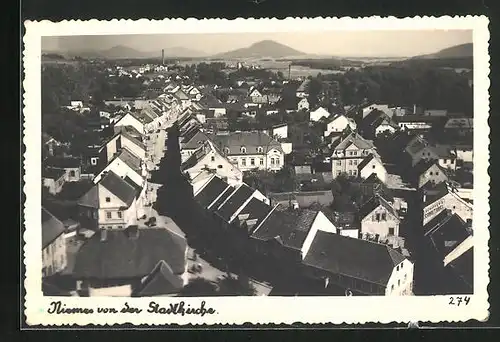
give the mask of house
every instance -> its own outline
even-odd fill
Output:
[[[332,175],[334,179],[341,174],[344,173],[350,176],[358,177],[358,166],[368,155],[372,154],[376,155],[376,150],[372,142],[361,137],[358,133],[353,132],[346,135],[338,137],[332,144],[333,151],[331,156],[332,168]]]
[[[72,276],[77,282],[77,289],[91,296],[157,296],[174,295],[179,292],[185,283],[185,274],[187,270],[187,244],[185,238],[164,227],[150,228],[131,226],[123,230],[110,230],[102,229],[99,233],[95,234],[80,247],[75,258],[75,265]]]
[[[288,138],[288,124],[284,124],[277,125],[272,127],[272,136],[276,138],[282,138],[280,139]]]
[[[334,133],[343,132],[348,126],[352,131],[356,130],[356,124],[351,118],[347,118],[345,115],[341,114],[337,114],[328,121],[326,129],[324,133],[324,136],[329,136],[330,134],[336,132]]]
[[[201,186],[193,186],[193,192],[195,201],[204,209],[210,209],[214,207],[217,207],[234,191],[235,187],[229,185],[224,181],[220,178],[213,174],[211,176],[203,180]]]
[[[435,186],[422,187],[423,201],[423,224],[424,226],[431,220],[446,209],[450,210],[452,213],[456,213],[463,221],[468,222],[472,220],[473,212],[473,208],[472,204],[461,198],[456,190],[452,185],[446,182],[435,184]]]
[[[322,117],[327,118],[331,115],[330,114],[325,108],[321,107],[320,107],[315,110],[310,112],[310,121],[318,122]]]
[[[372,111],[376,110],[384,113],[391,118],[393,116],[394,112],[392,108],[390,108],[390,106],[386,104],[372,104],[362,108],[362,119],[369,115]]]
[[[201,99],[202,95],[200,91],[196,86],[192,85],[182,85],[181,88],[190,98],[193,101],[198,101]]]
[[[439,183],[448,181],[448,177],[445,170],[439,165],[437,161],[433,160],[420,160],[420,162],[415,165],[412,170],[413,172],[413,182],[418,189],[422,187],[429,182],[430,184],[434,185]]]
[[[411,139],[410,141],[406,146],[404,150],[409,157],[412,168],[421,160],[436,160],[441,167],[447,169],[456,170],[456,156],[453,150],[450,146],[444,145],[431,144],[421,136],[419,135]]]
[[[299,263],[303,260],[307,253],[314,237],[318,231],[322,231],[336,233],[336,228],[321,211],[305,210],[282,211],[276,209],[278,205],[255,227],[250,236],[254,243],[255,249],[258,254],[283,262]]]
[[[261,104],[268,103],[268,99],[267,95],[265,95],[255,87],[253,86],[249,88],[248,96],[251,100],[252,103],[256,103]]]
[[[75,109],[79,109],[83,108],[83,101],[70,101],[70,106]]]
[[[318,231],[309,247],[303,262],[307,268],[311,277],[324,281],[326,289],[330,283],[346,289],[346,294],[377,295],[413,295],[413,263],[400,253],[386,245],[364,240],[347,237],[332,232]]]
[[[109,171],[85,194],[80,198],[78,202],[80,223],[83,228],[94,230],[103,229],[122,229],[130,225],[134,225],[138,218],[136,205],[138,196],[141,194],[133,183],[128,179],[123,179],[112,171]]]
[[[309,85],[310,81],[309,79],[305,79],[296,90],[296,97],[301,98],[307,98],[309,95]]]
[[[378,110],[373,110],[364,117],[360,123],[359,128],[360,132],[365,138],[372,139],[386,132],[391,134],[395,132],[399,127],[392,121],[391,117],[382,111]]]
[[[47,187],[50,194],[55,195],[62,191],[63,185],[64,187],[66,177],[66,173],[64,169],[42,168],[42,183],[44,187]]]
[[[401,116],[394,117],[394,120],[402,131],[428,131],[432,128],[434,124],[438,123],[441,118],[440,117],[419,115],[407,115]]]
[[[98,174],[97,174],[93,180],[94,184],[96,184],[110,171],[122,178],[129,178],[135,184],[139,187],[143,186],[145,181],[143,172],[143,161],[136,156],[132,153],[126,148],[122,148],[114,157],[104,169]]]
[[[180,102],[182,106],[186,106],[190,105],[191,101],[191,97],[185,92],[181,89],[176,89],[178,90],[172,93]]]
[[[280,170],[284,165],[284,152],[280,143],[275,140],[265,133],[252,131],[246,131],[244,132],[238,132],[220,133],[212,137],[211,140],[218,149],[230,160],[232,164],[237,166],[242,171],[248,171],[254,169],[268,170],[275,171]]]
[[[181,135],[180,147],[181,151],[181,162],[183,163],[188,160],[191,155],[196,151],[205,143],[209,140],[209,136],[204,132],[196,128],[191,130]]]
[[[473,131],[473,118],[467,117],[462,117],[452,117],[447,120],[444,126],[444,132],[447,133],[454,133],[462,136],[467,134],[471,134]]]
[[[379,194],[375,194],[372,198],[361,206],[357,216],[360,227],[360,231],[363,237],[377,236],[381,239],[384,239],[390,236],[399,236],[399,229],[400,219],[398,214],[393,206]]]
[[[386,184],[387,181],[388,173],[386,169],[381,161],[379,157],[375,156],[374,154],[370,154],[363,159],[358,165],[358,176],[364,179],[366,179],[373,174],[375,174],[379,180]]]
[[[307,98],[301,98],[298,102],[297,106],[297,110],[300,111],[305,111],[309,110],[310,104],[309,106],[309,102]]]
[[[42,145],[47,154],[53,156],[56,148],[62,145],[61,144],[61,143],[48,134],[44,132],[42,132]]]
[[[118,150],[121,148],[126,148],[130,152],[143,161],[146,157],[146,146],[143,141],[136,136],[134,136],[125,129],[121,131],[119,136],[120,144],[117,149]],[[142,138],[142,134],[140,137]]]
[[[42,206],[41,212],[42,220],[42,276],[45,278],[61,272],[66,268],[67,262],[66,241],[64,233],[65,232],[65,228],[64,224]]]
[[[135,115],[130,112],[128,112],[120,118],[114,125],[115,127],[120,126],[131,126],[135,128],[136,130],[142,134],[145,134],[145,126],[143,122]]]
[[[207,170],[217,175],[232,185],[238,185],[242,183],[243,179],[243,174],[241,170],[239,170],[237,166],[232,164],[214,145],[211,141],[207,140],[196,150],[191,155],[181,166],[181,170],[189,174],[190,179],[194,178],[202,171]]]
[[[212,95],[207,95],[209,96],[202,97],[199,102],[203,107],[210,110],[214,112],[214,117],[216,118],[227,115],[226,114],[226,108],[223,103]]]
[[[72,157],[49,157],[44,160],[43,164],[45,168],[64,171],[65,175],[64,176],[64,182],[76,182],[80,180],[81,172],[80,159]]]

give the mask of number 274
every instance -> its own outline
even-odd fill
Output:
[[[451,297],[450,298],[449,305],[453,305],[457,306],[464,305],[468,305],[470,300],[470,297],[468,296],[463,296],[465,297],[459,296],[453,296]]]

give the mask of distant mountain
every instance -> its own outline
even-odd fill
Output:
[[[270,40],[265,40],[253,44],[248,47],[234,50],[219,54],[213,57],[224,58],[246,58],[263,57],[280,58],[296,56],[303,56],[307,54],[280,43]]]
[[[413,59],[434,59],[457,58],[466,58],[473,57],[473,43],[465,43],[467,44],[462,44],[443,49],[435,53],[413,57]]]

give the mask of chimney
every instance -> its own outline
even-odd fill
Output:
[[[102,228],[100,231],[100,241],[102,242],[107,241],[107,230],[106,228]]]
[[[414,104],[413,109],[413,113],[414,115],[417,114],[417,108],[416,104]]]
[[[166,64],[165,63],[164,54],[164,49],[162,49],[162,65]]]
[[[129,239],[137,239],[139,236],[139,229],[137,225],[131,225],[126,228],[126,234]]]
[[[288,80],[291,80],[291,64],[289,64],[288,71]]]

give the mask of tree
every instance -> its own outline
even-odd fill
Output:
[[[217,286],[208,280],[203,278],[198,277],[190,280],[183,288],[180,293],[180,296],[193,297],[213,296],[217,295]]]
[[[227,274],[224,278],[219,281],[219,295],[224,296],[253,296],[257,293],[254,287],[250,282],[249,278],[245,276],[241,275],[236,277],[229,274]]]

